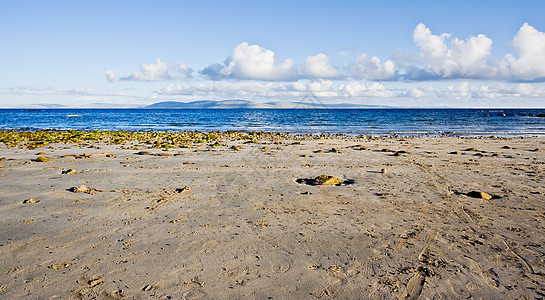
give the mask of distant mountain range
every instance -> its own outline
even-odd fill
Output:
[[[260,103],[244,100],[223,100],[219,101],[211,100],[206,100],[202,101],[185,102],[169,101],[159,102],[144,107],[144,108],[157,109],[276,109],[274,108],[291,109],[295,108],[302,109],[311,109],[322,108],[326,109],[359,108],[388,108],[388,106],[372,105],[361,105],[345,103],[333,104],[329,104],[313,102],[272,102]]]

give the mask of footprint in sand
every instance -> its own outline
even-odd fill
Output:
[[[276,273],[284,273],[288,271],[290,269],[291,265],[289,261],[285,258],[280,255],[273,255],[271,258],[270,263],[272,271]]]
[[[199,288],[193,288],[183,294],[183,299],[189,299],[187,300],[194,299],[202,299],[206,297],[207,295],[206,293]]]
[[[408,280],[407,287],[403,294],[401,295],[401,299],[417,299],[420,295],[422,291],[425,281],[425,276],[419,272],[415,274]]]

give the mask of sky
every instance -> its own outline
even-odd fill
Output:
[[[297,102],[312,93],[323,103],[343,103],[405,107],[512,107],[545,108],[545,1],[464,1],[235,1],[99,1],[52,1],[0,0],[0,108],[34,107],[38,105],[80,107],[139,107],[162,101],[230,100],[236,99],[260,102]]]

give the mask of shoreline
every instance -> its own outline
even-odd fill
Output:
[[[149,297],[168,299],[299,298],[303,299],[346,298],[390,299],[407,297],[436,298],[539,298],[545,291],[545,264],[542,247],[545,243],[545,137],[408,137],[292,136],[273,133],[231,133],[89,132],[67,131],[12,132],[0,131],[0,227],[0,295],[7,298],[28,297],[59,297],[119,299]],[[320,175],[339,177],[338,186],[307,184]]]

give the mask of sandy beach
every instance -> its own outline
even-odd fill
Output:
[[[52,299],[56,298],[101,299],[393,299],[543,299],[545,295],[545,138],[375,137],[326,136],[314,137],[264,135],[249,139],[226,135],[215,138],[213,143],[198,141],[163,147],[136,140],[61,142],[37,145],[29,143],[0,144],[0,298]],[[323,174],[340,178],[340,185],[312,185],[312,179]]]

